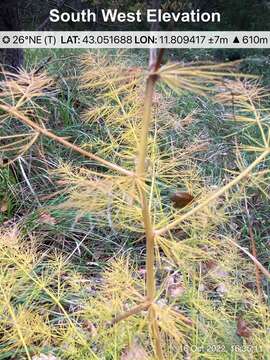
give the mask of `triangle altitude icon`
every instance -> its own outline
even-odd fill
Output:
[[[239,44],[240,42],[237,36],[234,38],[233,44],[234,43],[235,44]]]

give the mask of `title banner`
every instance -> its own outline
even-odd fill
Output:
[[[270,31],[270,2],[266,0],[195,0],[183,1],[165,0],[131,1],[85,0],[52,0],[48,1],[40,0],[31,1],[27,0],[0,0],[0,31],[178,31],[222,31]]]
[[[141,9],[134,12],[124,12],[117,9],[102,9],[99,11],[94,11],[90,9],[85,9],[79,12],[64,12],[58,9],[50,9],[49,20],[54,23],[62,22],[65,23],[71,22],[76,23],[80,22],[85,23],[95,23],[102,21],[105,23],[141,23],[145,21],[150,24],[155,23],[197,23],[201,22],[204,23],[219,23],[221,20],[221,14],[218,12],[206,12],[199,9],[180,12],[171,12],[160,9],[147,9],[144,13]]]

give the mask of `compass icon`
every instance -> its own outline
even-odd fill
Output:
[[[2,42],[5,44],[9,44],[10,42],[10,37],[9,36],[5,36],[2,38]]]

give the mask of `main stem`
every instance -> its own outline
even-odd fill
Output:
[[[140,195],[142,210],[142,217],[144,225],[146,237],[146,249],[147,253],[146,258],[146,280],[147,300],[151,304],[148,312],[150,327],[154,341],[156,357],[160,360],[164,359],[156,313],[153,306],[154,300],[156,295],[155,272],[155,234],[152,222],[151,212],[146,189],[146,166],[149,132],[151,124],[153,99],[155,84],[158,78],[155,72],[158,68],[160,64],[162,53],[161,51],[153,69],[154,72],[150,73],[147,80],[146,87],[144,110],[140,140],[140,145],[136,172],[138,181],[138,187]]]
[[[148,200],[146,190],[145,178],[146,174],[146,165],[148,141],[148,136],[150,128],[152,113],[153,96],[156,79],[155,75],[150,74],[147,80],[146,88],[145,101],[142,126],[141,132],[139,153],[138,160],[137,171],[137,175],[139,179],[139,188],[141,200],[142,208],[142,215],[146,236],[146,246],[147,250],[146,265],[146,278],[147,296],[148,300],[152,302],[155,297],[155,281],[154,262],[155,258],[154,253],[154,232]]]

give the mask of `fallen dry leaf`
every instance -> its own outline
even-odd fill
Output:
[[[212,275],[220,278],[224,278],[228,276],[228,272],[221,266],[220,266],[216,260],[208,260],[203,263],[202,270],[204,274],[211,272]]]
[[[185,117],[186,118],[180,119],[179,125],[182,127],[185,127],[193,123],[194,119],[194,115],[196,114],[196,110],[192,112]]]
[[[173,275],[168,276],[166,280],[165,281],[165,286],[167,290],[169,286],[176,283],[177,282],[175,278],[175,277],[174,273]],[[170,271],[170,269],[167,270]]]
[[[205,285],[201,283],[198,287],[198,291],[202,292],[206,291],[206,286]]]
[[[56,225],[56,219],[49,214],[50,213],[45,212],[40,215],[39,220],[42,223],[52,225]]]
[[[183,283],[173,283],[175,284],[170,284],[167,289],[168,295],[173,298],[177,298],[182,296],[185,291],[185,289],[182,284]]]
[[[228,289],[224,283],[221,283],[217,286],[216,291],[218,294],[222,296],[228,293]]]
[[[145,350],[143,349],[141,345],[139,345],[135,340],[124,352],[121,356],[121,360],[147,360],[149,359],[147,354]]]
[[[86,331],[90,333],[91,337],[95,337],[97,334],[97,330],[95,326],[92,322],[88,320],[84,320],[82,326],[83,324],[83,327]]]
[[[0,212],[5,213],[3,212],[7,212],[8,208],[8,201],[5,199],[4,198],[0,204]]]
[[[140,276],[141,277],[145,277],[146,275],[146,269],[145,268],[141,268],[141,270],[140,268],[138,272]]]
[[[252,335],[252,332],[250,328],[249,327],[248,323],[244,320],[240,318],[238,318],[237,323],[237,332],[236,332],[238,336],[248,338]]]
[[[186,360],[192,360],[190,351],[188,347],[189,346],[184,346],[184,350],[183,359]]]
[[[251,281],[247,281],[249,282],[244,283],[244,287],[250,290],[255,290],[256,288],[256,283]]]
[[[202,269],[204,274],[214,269],[218,266],[218,264],[216,260],[207,260],[202,263]]]
[[[212,271],[214,272],[212,272],[214,276],[221,278],[229,277],[228,276],[228,272],[221,267],[222,266],[218,266]]]
[[[32,360],[61,360],[59,359],[53,355],[49,355],[41,354],[40,355],[32,357]]]
[[[173,203],[173,206],[176,208],[182,208],[186,206],[194,200],[194,197],[190,194],[187,192],[176,192],[172,194],[170,198]]]

